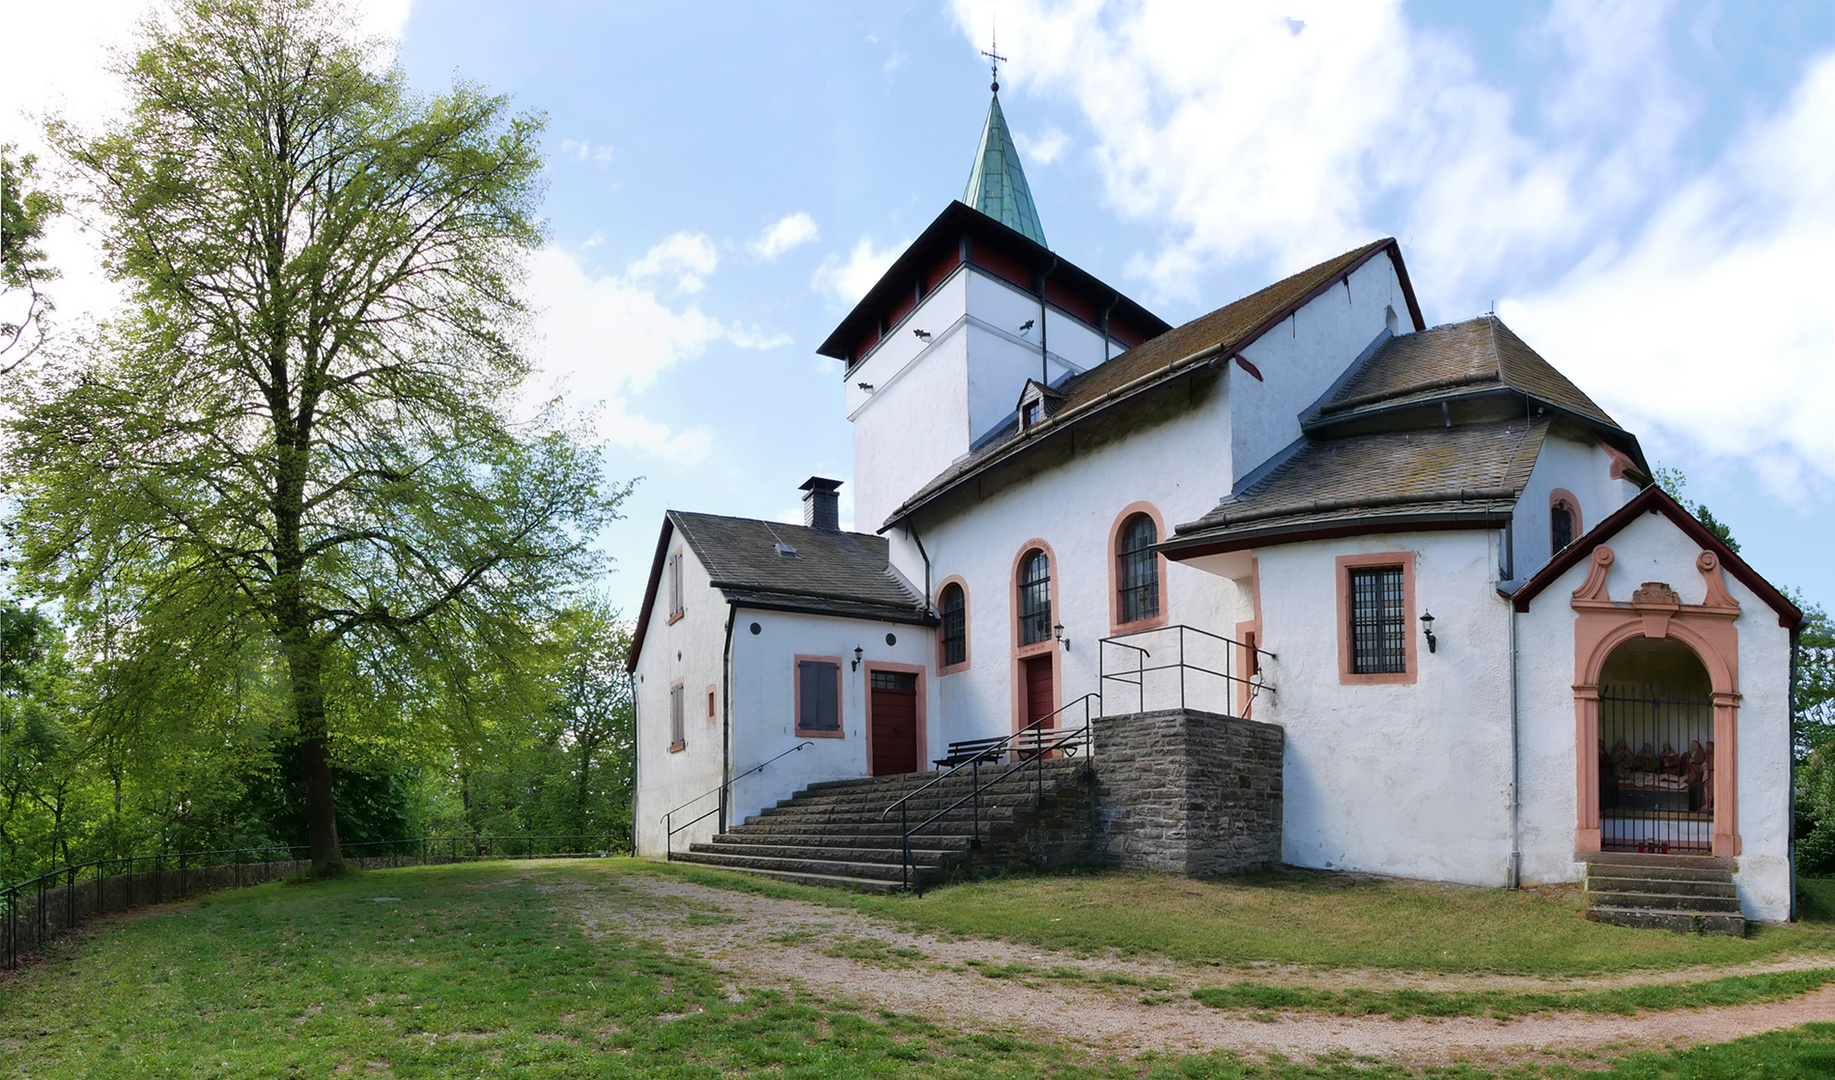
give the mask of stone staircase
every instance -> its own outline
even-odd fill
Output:
[[[1589,856],[1585,879],[1586,919],[1632,927],[1666,929],[1679,932],[1716,933],[1743,936],[1746,929],[1732,875],[1733,859],[1707,856],[1645,854],[1629,852],[1603,852]]]
[[[724,833],[672,856],[673,860],[750,872],[790,882],[889,894],[905,887],[901,826],[897,810],[882,818],[888,806],[937,777],[935,772],[826,782],[812,785]],[[966,804],[912,838],[913,859],[926,885],[965,878],[972,872],[1016,865],[1057,866],[1088,860],[1095,786],[1092,766],[1080,758],[1044,762],[1042,803],[1038,797],[1038,778],[1030,766],[980,793],[981,845],[973,847],[974,811]],[[973,791],[971,769],[964,769],[908,802],[908,821],[914,826]],[[982,765],[984,782],[1007,767]]]

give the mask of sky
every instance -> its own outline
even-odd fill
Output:
[[[1835,273],[1835,4],[1783,2],[1187,2],[993,1],[745,3],[374,0],[359,12],[367,31],[393,40],[408,78],[430,93],[473,81],[546,118],[548,243],[531,258],[528,286],[539,315],[534,395],[554,393],[592,417],[610,477],[639,480],[621,519],[597,538],[613,567],[604,590],[629,612],[638,605],[665,507],[800,521],[797,485],[812,474],[851,480],[853,455],[840,366],[813,351],[889,261],[965,187],[989,99],[985,47],[998,34],[1003,101],[1051,248],[1177,325],[1304,267],[1383,236],[1397,236],[1429,325],[1493,311],[1639,438],[1650,461],[1686,475],[1687,491],[1729,525],[1755,569],[1814,603],[1835,604]],[[130,36],[144,0],[64,0],[8,15],[20,49],[0,72],[0,137],[30,147],[47,109],[93,125],[121,103],[102,60]],[[115,294],[95,269],[94,237],[66,221],[51,238],[62,325],[105,315]]]

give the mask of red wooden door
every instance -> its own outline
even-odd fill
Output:
[[[1024,660],[1024,670],[1026,701],[1026,722],[1030,724],[1051,715],[1056,707],[1053,680],[1052,655],[1041,655]],[[1046,727],[1056,727],[1055,720]]]
[[[870,769],[873,776],[916,772],[918,767],[917,724],[917,675],[906,672],[873,671],[871,679],[871,719],[872,749]]]

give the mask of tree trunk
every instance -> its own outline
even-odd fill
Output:
[[[325,705],[320,675],[323,660],[309,644],[289,649],[290,688],[299,734],[298,752],[305,783],[305,803],[312,874],[317,877],[333,876],[344,869],[337,829]]]

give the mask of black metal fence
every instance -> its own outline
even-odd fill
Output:
[[[1712,848],[1714,806],[1715,746],[1713,738],[1713,702],[1706,693],[1654,684],[1602,686],[1599,717],[1599,799],[1602,849],[1666,854],[1708,851]]]
[[[1105,717],[1132,706],[1134,712],[1195,708],[1231,716],[1246,716],[1255,698],[1274,692],[1268,680],[1268,663],[1276,657],[1251,641],[1239,641],[1187,625],[1175,624],[1101,639],[1098,644],[1099,690]]]
[[[0,889],[0,968],[16,968],[23,954],[99,915],[180,899],[220,889],[242,887],[306,873],[310,868],[306,845],[194,851],[105,859],[70,865]],[[346,863],[364,869],[496,859],[559,857],[593,857],[630,850],[630,835],[594,834],[427,837],[341,844]]]

